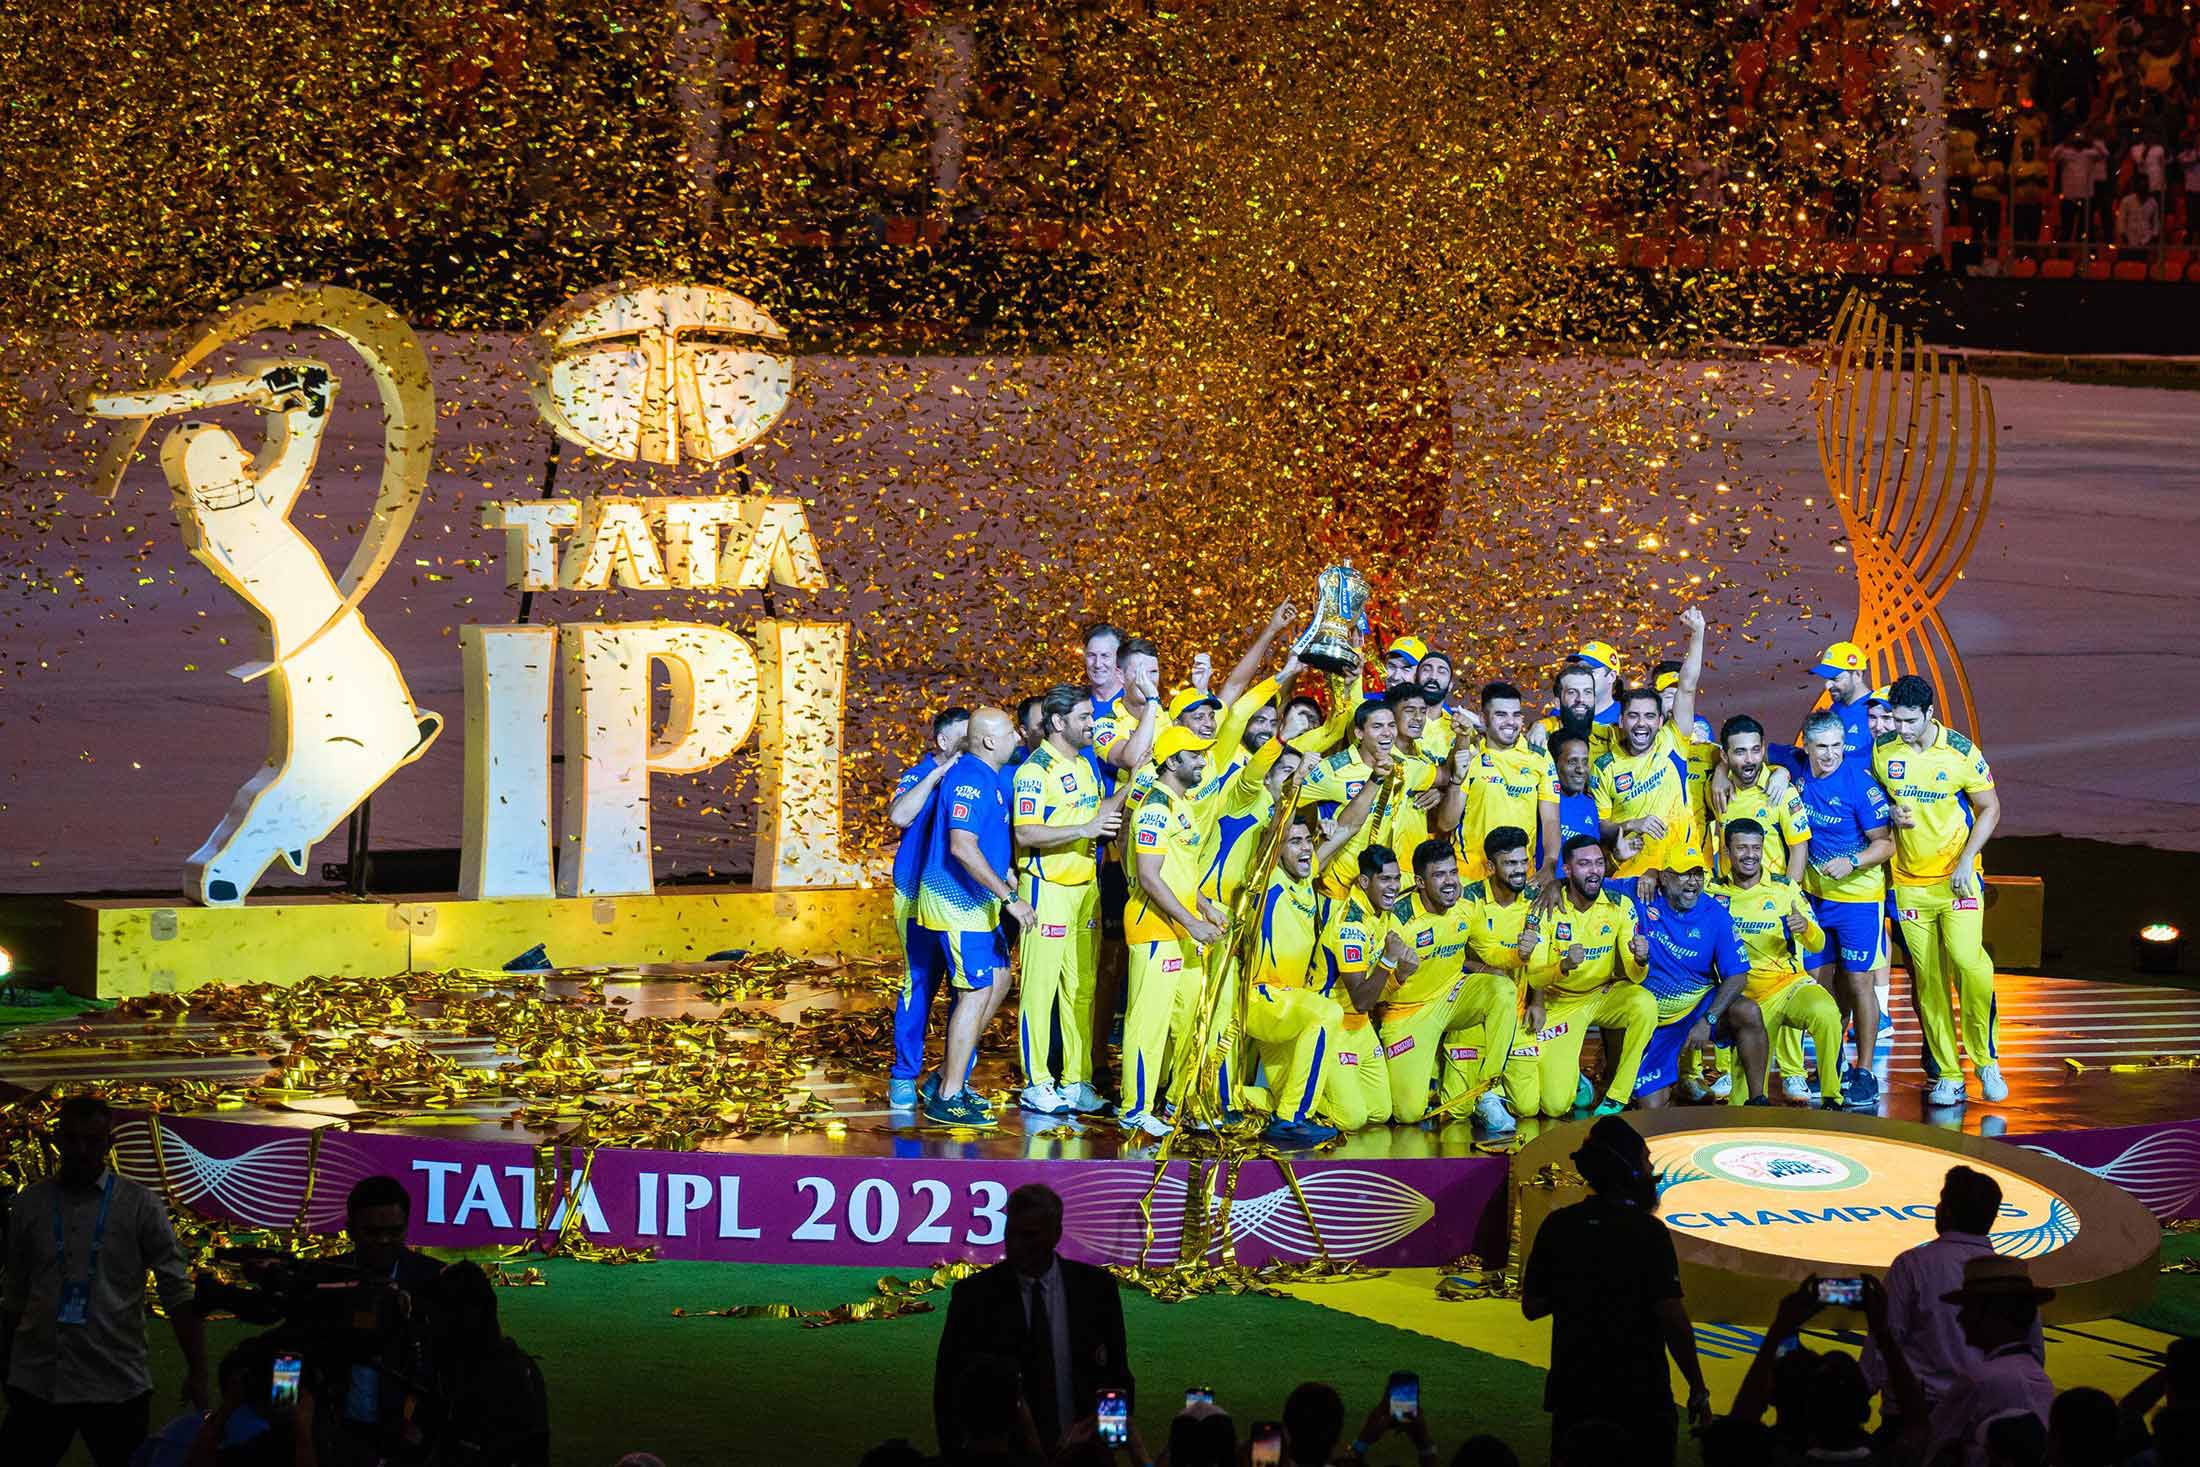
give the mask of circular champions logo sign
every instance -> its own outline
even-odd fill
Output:
[[[1729,1127],[1714,1131],[1681,1131],[1648,1138],[1659,1177],[1661,1215],[1675,1233],[1751,1252],[1861,1267],[1883,1267],[1901,1252],[1935,1237],[1936,1202],[1948,1166],[1960,1162],[1992,1177],[2003,1191],[2002,1213],[1990,1237],[1997,1252],[2034,1260],[2072,1243],[2080,1231],[2078,1212],[2064,1196],[2016,1171],[1937,1147],[1882,1135]]]

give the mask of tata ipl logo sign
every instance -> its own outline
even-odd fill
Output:
[[[1985,1160],[1882,1136],[1813,1132],[1807,1141],[1769,1130],[1676,1131],[1651,1140],[1659,1182],[1661,1216],[1678,1233],[1746,1251],[1865,1267],[1882,1267],[1902,1251],[1936,1237],[1935,1214],[1941,1182],[1949,1165],[1958,1160],[1995,1178],[2004,1195],[1999,1224],[1989,1236],[1997,1251],[2032,1258],[2068,1244],[2079,1233],[2078,1213],[2066,1199],[2036,1181]]]
[[[415,705],[397,662],[368,626],[362,603],[399,551],[427,488],[436,416],[428,359],[412,329],[386,306],[348,288],[285,287],[237,302],[197,331],[158,381],[136,390],[86,396],[84,411],[126,425],[105,450],[95,483],[111,496],[154,421],[239,406],[260,414],[262,439],[253,450],[221,424],[186,420],[163,438],[159,454],[186,547],[258,620],[263,654],[231,671],[269,690],[269,755],[186,867],[186,893],[208,905],[238,905],[275,859],[303,873],[311,850],[398,770],[423,755],[444,729],[445,715]],[[845,625],[763,619],[747,638],[720,624],[675,621],[464,627],[465,755],[462,897],[647,894],[651,889],[650,777],[711,770],[755,740],[760,752],[757,884],[766,888],[850,885],[865,875],[840,849],[840,752],[847,649]],[[727,291],[696,284],[646,284],[594,290],[562,307],[526,342],[525,363],[536,406],[561,437],[606,456],[661,465],[714,463],[757,440],[785,410],[793,374],[784,331],[759,307]],[[486,505],[484,523],[507,531],[507,581],[517,589],[562,591],[820,589],[828,583],[800,501],[768,495],[521,501]],[[291,517],[313,476],[342,376],[335,363],[299,353],[213,377],[202,370],[212,356],[267,331],[330,332],[361,361],[384,416],[380,488],[362,540],[337,576]],[[565,858],[553,862],[552,715],[560,718],[566,759],[557,783]],[[670,717],[651,729],[652,686],[669,685]]]

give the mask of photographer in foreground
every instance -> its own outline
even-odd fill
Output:
[[[208,1384],[202,1320],[190,1307],[194,1291],[164,1205],[149,1188],[118,1175],[107,1164],[114,1118],[105,1100],[79,1095],[62,1102],[54,1134],[60,1162],[55,1175],[23,1189],[13,1207],[4,1273],[0,1273],[0,1351],[6,1354],[7,1416],[0,1424],[0,1460],[12,1467],[54,1467],[80,1434],[96,1467],[123,1467],[148,1433],[153,1385],[147,1361],[144,1294],[149,1271],[187,1364],[183,1394],[202,1410],[208,1402]]]

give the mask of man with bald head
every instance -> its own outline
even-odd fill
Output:
[[[921,926],[938,933],[954,993],[941,1069],[923,1090],[925,1117],[941,1124],[985,1127],[994,1123],[991,1109],[967,1084],[979,1035],[1000,1007],[1011,981],[1007,946],[1001,930],[1003,911],[1028,928],[1036,919],[1032,906],[1017,896],[1011,881],[1013,850],[1010,783],[1004,773],[1021,744],[1014,720],[1000,708],[982,707],[970,717],[965,748],[943,777],[919,886],[916,917]]]

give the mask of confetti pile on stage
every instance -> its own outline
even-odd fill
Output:
[[[558,494],[730,493],[758,484],[804,498],[834,586],[798,609],[855,626],[848,818],[860,844],[886,839],[871,793],[915,750],[919,706],[1010,698],[1076,676],[1075,626],[1102,617],[1159,641],[1172,684],[1199,649],[1226,659],[1279,599],[1305,599],[1317,569],[1349,554],[1376,580],[1379,632],[1409,627],[1457,654],[1462,682],[1503,675],[1541,684],[1558,656],[1592,635],[1654,659],[1681,602],[1707,597],[1735,635],[1779,599],[1792,536],[1824,533],[1774,514],[1729,439],[1766,392],[1699,360],[1708,342],[1752,339],[1766,320],[1824,321],[1839,279],[1805,272],[1652,277],[1608,266],[1604,250],[1677,175],[1647,159],[1728,155],[1739,208],[1776,217],[1714,97],[1705,41],[1732,6],[1608,0],[1217,0],[1211,4],[946,7],[889,4],[683,7],[632,4],[183,5],[127,10],[36,0],[0,16],[0,69],[16,102],[0,120],[0,282],[12,305],[0,334],[0,547],[16,652],[0,679],[19,731],[64,705],[128,642],[187,696],[220,686],[234,634],[168,522],[157,467],[141,462],[113,502],[85,492],[105,432],[68,405],[82,389],[144,379],[163,363],[158,333],[279,281],[326,280],[375,294],[428,334],[443,416],[430,495],[377,606],[448,658],[458,625],[508,615],[482,502],[537,497],[554,443],[526,410],[514,340],[573,292],[619,277],[711,280],[764,304],[804,349],[792,409],[756,447],[712,469],[668,471],[566,452]],[[748,765],[659,785],[659,872],[721,878],[745,862],[753,779]],[[538,597],[536,620],[747,619],[758,595],[619,592]],[[372,455],[330,453],[356,492],[318,493],[318,535],[348,544],[371,500]],[[40,739],[9,768],[16,783],[95,755]],[[331,442],[368,443],[375,409],[354,390]],[[377,828],[438,844],[435,811]]]

